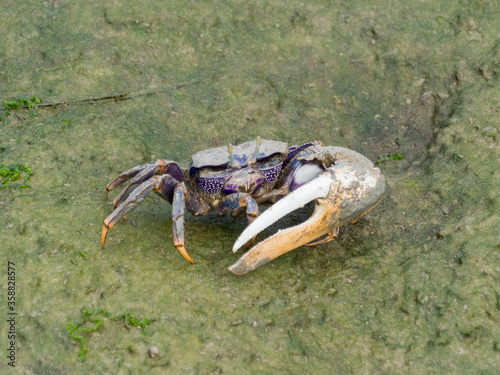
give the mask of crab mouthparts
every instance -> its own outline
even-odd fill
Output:
[[[246,253],[228,269],[233,273],[239,275],[249,272],[275,258],[287,252],[310,242],[331,231],[331,225],[326,225],[325,221],[335,220],[336,215],[332,215],[333,211],[329,205],[324,205],[319,201],[312,216],[304,222],[294,227],[279,230],[276,234],[259,243]],[[325,173],[291,193],[277,202],[263,213],[241,233],[234,245],[233,252],[235,252],[256,235],[294,210],[302,207],[309,202],[315,199],[320,200],[328,196],[332,182],[331,176]]]

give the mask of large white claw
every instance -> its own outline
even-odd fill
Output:
[[[290,194],[280,200],[264,212],[250,225],[242,232],[233,247],[233,252],[235,252],[255,236],[274,223],[291,212],[318,198],[323,198],[327,196],[329,192],[332,180],[329,176],[322,174],[317,178],[302,186]]]
[[[263,230],[274,223],[287,214],[315,199],[316,204],[314,213],[308,220],[294,227],[280,230],[275,234],[254,246],[229,268],[231,272],[237,275],[248,273],[275,258],[289,251],[313,241],[328,233],[328,238],[314,243],[316,244],[327,242],[336,236],[338,228],[344,224],[354,222],[377,205],[385,190],[385,180],[379,169],[374,167],[369,160],[352,151],[348,150],[351,154],[345,159],[339,161],[329,168],[321,175],[283,198],[263,213],[245,229],[236,242],[233,249],[235,251]],[[330,148],[329,150],[342,152],[346,154],[346,149],[336,148]]]

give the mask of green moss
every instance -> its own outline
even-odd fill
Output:
[[[10,114],[9,110],[28,109],[31,117],[35,117],[36,113],[36,107],[42,102],[40,98],[36,96],[29,98],[25,97],[15,98],[10,98],[4,101],[4,109],[5,113],[4,117]]]
[[[404,159],[405,155],[404,153],[400,153],[396,152],[393,154],[387,154],[387,156],[381,157],[376,161],[375,160],[375,164],[379,164],[384,162],[391,161],[399,160]]]
[[[111,312],[102,309],[91,311],[87,310],[84,306],[81,310],[83,322],[77,324],[69,322],[66,324],[68,332],[73,339],[80,342],[81,348],[79,353],[79,357],[81,361],[85,360],[88,349],[86,344],[88,337],[84,334],[97,331],[102,326],[104,322],[101,318],[101,316],[109,320],[114,321],[124,320],[125,326],[136,326],[141,327],[143,333],[146,333],[148,326],[157,319],[148,319],[144,318],[139,320],[132,314],[123,314],[114,316]],[[87,323],[91,323],[89,328]]]
[[[41,99],[38,97],[34,96],[30,98],[25,97],[10,99],[8,99],[4,101],[4,108],[7,109],[17,109],[24,108],[33,109],[36,105],[41,103]]]
[[[31,186],[28,181],[33,174],[32,169],[22,164],[6,165],[2,164],[0,166],[1,188],[27,188]],[[10,181],[15,181],[19,179],[24,173],[24,180],[22,184],[16,183],[10,183]]]

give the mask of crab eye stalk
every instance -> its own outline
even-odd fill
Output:
[[[260,146],[262,142],[262,140],[260,136],[258,136],[256,140],[256,147],[255,152],[253,158],[248,162],[253,164],[256,163],[259,153]]]
[[[230,161],[230,167],[232,168],[236,168],[237,166],[237,164],[234,158],[233,149],[233,145],[231,144],[228,145],[228,150]]]

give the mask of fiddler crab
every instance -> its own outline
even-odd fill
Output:
[[[211,211],[238,216],[245,211],[249,224],[234,244],[233,253],[244,245],[249,246],[258,234],[287,214],[311,201],[316,200],[314,213],[308,220],[296,226],[282,230],[254,246],[229,268],[232,273],[240,275],[250,272],[279,256],[303,245],[311,246],[326,243],[336,238],[342,225],[354,222],[374,208],[380,200],[385,190],[385,178],[367,157],[347,148],[326,146],[317,141],[290,147],[284,142],[258,139],[235,146],[219,147],[200,151],[192,156],[190,169],[182,168],[177,162],[161,159],[152,163],[139,165],[122,173],[107,185],[105,194],[129,180],[127,185],[113,201],[114,210],[104,221],[101,236],[101,243],[103,248],[109,230],[132,209],[140,203],[153,191],[172,205],[173,239],[175,247],[188,262],[194,262],[185,246],[184,214],[186,210],[195,216],[204,215]],[[272,206],[259,216],[259,204]]]

